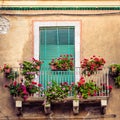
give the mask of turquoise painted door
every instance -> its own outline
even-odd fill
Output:
[[[40,82],[46,87],[48,81],[50,81],[54,80],[58,82],[58,83],[63,82],[69,82],[69,83],[74,81],[74,71],[51,71],[49,64],[50,61],[54,58],[56,58],[60,56],[60,55],[67,54],[72,54],[74,58],[75,54],[75,50],[74,39],[75,39],[74,32],[74,27],[69,27],[69,26],[64,27],[60,26],[61,27],[40,27],[40,52],[39,50],[40,55],[41,56],[39,56],[42,61],[44,61],[44,64],[42,64],[40,78]]]

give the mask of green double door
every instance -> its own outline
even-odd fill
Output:
[[[56,27],[40,27],[39,31],[40,33],[40,37],[39,35],[40,41],[40,47],[39,51],[40,55],[40,60],[44,61],[44,62],[41,67],[40,74],[40,83],[42,83],[45,88],[46,86],[48,81],[52,81],[53,80],[59,83],[63,82],[67,82],[69,83],[74,82],[74,70],[72,71],[51,71],[49,64],[51,60],[60,56],[60,55],[67,54],[72,54],[74,58],[75,54],[75,43],[74,45],[75,37],[75,31],[74,27],[69,26],[63,27],[65,26],[58,26]]]

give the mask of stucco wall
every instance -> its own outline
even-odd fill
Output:
[[[33,58],[33,40],[34,42],[33,35],[33,24],[32,24],[34,20],[47,21],[51,20],[56,21],[65,21],[63,20],[72,21],[76,21],[76,20],[81,22],[81,43],[81,60],[85,57],[89,57],[93,55],[95,55],[103,57],[107,61],[107,65],[108,65],[112,63],[120,63],[120,55],[119,51],[120,39],[120,15],[115,14],[117,15],[101,15],[89,16],[85,15],[80,16],[64,15],[41,15],[31,16],[33,15],[27,16],[22,16],[16,15],[8,16],[10,15],[5,16],[10,22],[10,28],[7,34],[0,34],[0,65],[1,65],[5,63],[11,64],[13,66],[18,66],[19,62],[23,60],[29,60],[32,56]],[[45,14],[48,12],[43,11],[39,11],[39,14]],[[27,11],[27,14],[34,13],[36,12],[34,11]],[[73,11],[66,11],[69,13],[76,13]],[[95,13],[95,11],[90,11],[90,15],[91,14]],[[49,13],[55,13],[58,11],[52,11]],[[14,11],[13,14],[15,13],[19,13],[19,11]],[[25,10],[20,13],[25,14]],[[64,14],[64,11],[60,11],[58,12],[63,12]],[[77,14],[80,11],[76,11]],[[9,11],[3,11],[5,12],[3,13],[7,12]],[[86,12],[89,13],[89,11]]]

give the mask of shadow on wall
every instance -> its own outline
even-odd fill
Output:
[[[3,74],[0,74],[0,93],[2,92],[4,94],[0,94],[0,118],[1,120],[1,118],[6,119],[7,116],[17,116],[15,114],[15,110],[14,103],[11,96],[10,95],[8,89],[7,89],[4,87],[7,82],[10,82],[5,80],[7,79],[4,79]]]
[[[33,53],[33,47],[32,40],[28,40],[28,42],[27,40],[24,46],[23,51],[22,60],[31,60],[31,59],[33,56],[32,51]]]

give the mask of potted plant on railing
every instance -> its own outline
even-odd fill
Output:
[[[24,84],[20,83],[16,82],[18,81],[14,81],[9,84],[4,86],[7,87],[9,89],[10,95],[12,95],[14,97],[19,97],[23,99],[23,100],[27,100],[25,99],[28,98],[28,93],[26,89],[26,86]]]
[[[120,65],[118,64],[113,64],[109,66],[109,74],[111,77],[115,77],[119,76],[120,72]]]
[[[25,79],[26,81],[27,79],[30,83],[35,77],[35,75],[39,75],[40,68],[43,62],[44,61],[38,60],[37,60],[34,58],[33,57],[31,62],[29,61],[23,61],[23,63],[20,63],[21,72]]]
[[[42,91],[43,93],[42,88],[42,84],[39,83],[38,85],[37,82],[32,81],[32,82],[25,81],[25,83],[24,83],[26,87],[27,93],[28,91],[29,96],[33,96],[35,92],[36,94],[38,91],[38,95],[42,95]]]
[[[120,64],[113,64],[111,65],[110,65],[109,69],[109,73],[110,77],[112,77],[114,81],[116,87],[119,88],[120,88]]]
[[[106,63],[104,59],[100,57],[93,56],[89,59],[83,59],[81,62],[82,74],[89,76],[94,74],[98,72],[96,71],[102,70],[105,63]]]
[[[76,90],[79,96],[79,98],[84,99],[86,99],[90,96],[96,96],[98,93],[100,89],[93,80],[90,80],[87,82],[86,83],[84,77],[81,77],[79,82],[77,83]]]
[[[45,97],[44,108],[46,113],[50,113],[50,103],[52,102],[56,102],[65,101],[65,99],[68,95],[69,93],[72,89],[71,90],[71,85],[67,85],[69,84],[66,82],[65,82],[58,84],[54,81],[50,82],[48,82],[48,85],[46,90],[45,91]],[[49,105],[49,110],[48,108]]]
[[[12,80],[14,81],[19,75],[18,71],[14,71],[12,68],[12,70],[7,77],[7,79]]]
[[[12,70],[12,67],[10,65],[6,64],[5,63],[3,67],[1,67],[1,72],[3,72],[5,77],[5,78],[9,78],[8,77]]]
[[[60,101],[64,101],[64,97],[65,99],[68,95],[68,94],[71,90],[71,85],[67,85],[69,84],[66,82],[61,83],[59,84],[54,81],[50,82],[48,82],[48,85],[46,90],[45,91],[46,100],[49,102]]]
[[[15,80],[19,75],[18,71],[13,69],[14,68],[7,64],[4,64],[3,69],[1,66],[1,72],[3,72],[6,79],[11,80]]]
[[[36,82],[27,83],[29,82],[22,83],[24,82],[22,82],[20,83],[16,81],[14,81],[9,84],[4,86],[9,89],[10,95],[12,95],[14,97],[19,97],[23,99],[24,101],[27,100],[28,97],[32,95],[30,94],[33,94],[37,92],[39,92],[41,95],[43,93],[42,86],[43,85],[39,83],[38,85]]]
[[[73,70],[74,68],[74,60],[71,54],[70,55],[68,54],[63,54],[65,55],[60,55],[60,57],[54,59],[53,58],[49,64],[51,68],[51,70],[56,71],[56,70],[60,71]]]
[[[4,64],[3,70],[5,74],[9,74],[11,72],[12,68],[10,65],[6,64]]]

